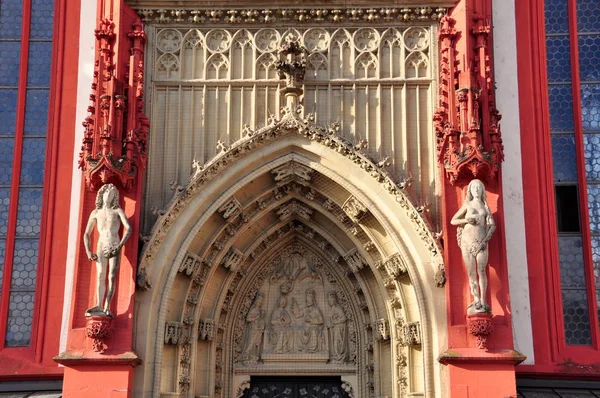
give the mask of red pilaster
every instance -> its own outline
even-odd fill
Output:
[[[448,281],[446,288],[448,323],[448,349],[439,359],[449,370],[451,397],[488,397],[491,390],[495,396],[504,397],[516,396],[515,366],[525,358],[513,349],[512,330],[504,233],[500,164],[504,157],[499,125],[500,115],[495,106],[492,47],[491,39],[492,11],[490,0],[461,0],[446,18],[442,19],[439,37],[440,43],[440,105],[435,116],[438,158],[443,178],[443,205],[442,214]],[[467,306],[471,301],[468,281],[460,249],[456,240],[456,228],[450,225],[450,220],[464,200],[466,186],[475,177],[485,182],[488,203],[496,223],[496,231],[489,243],[488,280],[488,299],[493,316],[469,321],[467,317]]]
[[[98,1],[94,79],[90,97],[89,115],[83,123],[85,130],[80,163],[85,179],[81,189],[79,240],[67,350],[56,357],[56,361],[66,366],[63,390],[63,397],[131,397],[133,367],[140,362],[133,350],[133,315],[140,215],[148,122],[143,113],[143,83],[145,34],[141,23],[135,12],[120,0]],[[111,306],[115,315],[110,324],[86,322],[85,311],[94,300],[95,268],[87,258],[82,237],[88,217],[94,208],[97,191],[104,184],[111,182],[118,187],[121,199],[120,203],[132,227],[132,235],[122,250],[115,297]],[[93,236],[91,245],[95,246],[97,236]]]

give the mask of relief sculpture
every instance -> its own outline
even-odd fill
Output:
[[[286,308],[287,306],[287,298],[283,296],[278,299],[278,307],[273,312],[271,316],[271,344],[274,346],[273,351],[276,353],[286,353],[292,350],[293,344],[293,336],[290,329],[291,321],[291,317]]]
[[[263,335],[265,327],[264,313],[263,306],[264,298],[262,294],[258,293],[251,308],[250,309],[246,317],[247,329],[247,335],[246,344],[243,352],[244,362],[248,365],[255,365],[258,361],[260,359]]]
[[[347,356],[347,318],[343,309],[339,304],[336,292],[330,292],[328,295],[329,313],[328,320],[328,324],[330,340],[330,358],[332,363],[345,363]]]
[[[330,283],[330,277],[326,278],[321,275],[323,265],[317,258],[296,246],[292,246],[281,255],[275,263],[272,272],[261,284],[253,302],[245,316],[245,344],[240,349],[241,357],[239,361],[246,366],[256,366],[285,362],[326,365],[331,364],[343,365],[349,363],[351,342],[350,328],[352,321],[343,301]]]

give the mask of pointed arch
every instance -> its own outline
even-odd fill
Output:
[[[365,307],[371,318],[361,321],[371,331],[362,337],[361,345],[371,338],[374,349],[371,359],[375,362],[388,362],[387,369],[394,366],[394,377],[406,383],[406,388],[434,395],[440,387],[436,358],[444,341],[445,319],[444,292],[434,286],[434,276],[440,265],[441,253],[427,222],[403,191],[403,183],[395,183],[381,164],[376,164],[357,147],[337,136],[334,127],[329,130],[318,127],[288,110],[281,119],[258,131],[252,131],[230,147],[224,146],[219,154],[205,166],[198,167],[188,187],[175,198],[166,212],[158,221],[143,255],[139,270],[152,282],[152,288],[139,294],[140,305],[136,327],[139,336],[148,336],[138,349],[146,359],[139,378],[148,388],[143,394],[157,396],[161,392],[202,393],[193,390],[197,384],[198,344],[208,344],[202,349],[213,353],[207,357],[208,363],[218,364],[204,381],[212,390],[201,392],[207,395],[219,390],[232,395],[239,379],[218,378],[219,372],[232,370],[231,353],[216,343],[197,343],[198,327],[210,321],[221,339],[232,338],[216,318],[228,293],[234,309],[246,297],[234,296],[240,283],[274,255],[267,248],[258,264],[251,254],[271,235],[284,231],[274,240],[280,249],[292,240],[310,242],[317,234],[325,243],[321,254],[332,253],[328,267],[347,277],[365,297]],[[164,349],[165,327],[169,322],[180,325],[187,340],[174,349]],[[422,340],[418,349],[409,348],[403,332],[412,324],[422,329]],[[394,391],[403,387],[375,380],[372,385],[379,391]],[[355,391],[367,388],[368,381],[353,375],[356,384]],[[178,368],[167,376],[162,372],[166,361]],[[277,213],[293,200],[297,207]],[[312,238],[300,231],[298,226],[311,230]],[[218,295],[207,287],[223,286]],[[223,347],[232,342],[220,340]],[[264,204],[266,198],[273,198],[271,203]],[[280,170],[293,162],[289,170]],[[310,213],[308,221],[302,214]],[[308,210],[298,210],[299,205]]]

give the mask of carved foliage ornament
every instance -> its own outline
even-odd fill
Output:
[[[452,184],[463,178],[475,177],[490,179],[495,177],[504,158],[499,122],[502,117],[495,106],[493,73],[490,60],[489,39],[490,26],[482,16],[474,16],[467,28],[475,37],[473,48],[467,50],[465,62],[461,65],[457,60],[455,46],[458,33],[454,27],[456,21],[448,16],[443,16],[438,36],[440,47],[440,70],[439,107],[434,114],[434,120],[438,161]]]
[[[261,9],[141,9],[137,12],[145,23],[167,24],[174,23],[181,23],[202,24],[208,22],[213,23],[242,24],[272,24],[278,22],[293,22],[303,24],[336,23],[350,22],[354,23],[429,21],[437,21],[446,14],[446,8],[420,7],[404,7],[400,8],[316,8],[293,9],[285,8]]]
[[[138,19],[126,35],[117,35],[114,23],[108,19],[101,19],[95,31],[97,41],[93,82],[88,115],[83,123],[85,130],[78,166],[83,170],[88,188],[93,190],[106,183],[111,182],[118,183],[129,190],[135,185],[137,172],[145,167],[146,159],[146,147],[149,122],[143,111],[144,77],[144,46],[146,38],[141,21]],[[117,43],[121,49],[119,54],[114,53]]]

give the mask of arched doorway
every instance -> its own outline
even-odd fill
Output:
[[[288,109],[279,120],[260,130],[251,132],[197,170],[190,184],[174,200],[158,222],[142,257],[141,272],[152,284],[152,288],[137,295],[137,350],[145,359],[136,376],[136,389],[146,396],[186,396],[217,397],[243,396],[255,377],[305,376],[310,377],[339,377],[353,396],[400,396],[405,393],[439,396],[442,374],[435,360],[445,339],[446,324],[444,291],[435,287],[434,277],[441,265],[439,249],[426,222],[402,190],[401,186],[359,149],[336,135],[334,129],[324,129]],[[335,312],[346,316],[340,327],[334,326]]]

